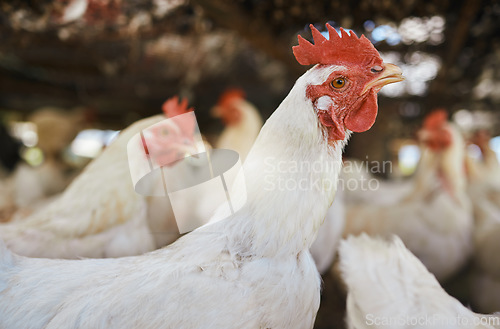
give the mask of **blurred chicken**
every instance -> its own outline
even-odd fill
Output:
[[[423,129],[418,133],[422,144],[422,156],[415,179],[413,190],[399,203],[388,205],[363,204],[347,208],[345,236],[365,232],[371,235],[389,236],[395,234],[399,236],[413,253],[420,259],[439,280],[445,280],[461,268],[468,259],[472,251],[472,241],[473,219],[470,201],[466,194],[466,181],[463,167],[464,159],[464,143],[461,135],[453,125],[446,123],[446,112],[438,111],[428,116],[424,122]]]
[[[203,226],[182,237],[170,246],[142,256],[102,260],[60,260],[32,259],[11,254],[4,246],[0,250],[0,327],[53,328],[85,327],[90,328],[305,328],[312,328],[320,299],[320,278],[309,249],[333,201],[341,165],[341,153],[351,131],[361,132],[369,129],[375,121],[377,110],[377,92],[385,85],[402,80],[400,68],[383,62],[370,40],[341,30],[342,37],[328,24],[329,41],[311,25],[315,45],[300,37],[294,53],[300,64],[314,66],[299,78],[289,94],[263,127],[245,163],[246,202],[240,210],[226,218]],[[268,186],[269,179],[303,182],[307,185],[318,181],[323,183],[308,189],[281,189]],[[315,163],[330,170],[312,171],[284,171],[275,167],[283,162],[293,164],[302,161],[309,165]]]
[[[489,134],[483,131],[478,131],[472,141],[481,148],[482,159],[476,160],[470,157],[467,158],[467,170],[469,182],[468,192],[473,204],[475,221],[474,236],[474,269],[471,282],[471,296],[474,306],[483,312],[500,311],[500,263],[497,259],[500,252],[500,203],[500,183],[498,175],[500,168],[496,155],[489,147]]]
[[[127,145],[131,137],[152,125],[165,119],[164,115],[158,115],[137,122],[125,130],[104,150],[102,154],[88,165],[84,170],[55,201],[23,220],[0,225],[0,236],[11,250],[19,254],[34,257],[63,258],[98,257],[116,257],[140,254],[154,249],[154,242],[148,226],[147,217],[147,205],[144,197],[136,193],[131,181],[127,156]],[[184,143],[190,137],[183,134],[164,134],[161,131],[150,139],[160,146],[164,145],[167,156],[192,150],[191,146]]]
[[[227,89],[220,97],[217,104],[212,111],[213,115],[221,118],[226,126],[216,142],[216,148],[223,149],[230,149],[239,153],[243,163],[262,127],[263,122],[259,112],[252,104],[245,99],[245,95],[243,91],[239,89]]]
[[[383,205],[393,204],[401,201],[413,188],[414,183],[411,179],[403,180],[385,180],[375,177],[370,171],[365,162],[355,159],[345,159],[341,175],[341,181],[345,191],[345,200],[346,204],[354,205],[364,203]],[[380,172],[388,169],[386,168],[379,168]]]
[[[161,181],[160,181],[152,187],[152,196],[146,197],[148,206],[147,214],[149,226],[154,239],[156,248],[160,248],[170,244],[180,237],[179,229],[172,206],[171,202],[168,196],[160,196],[164,191],[164,187]],[[168,178],[184,182],[184,186],[191,186],[200,182],[197,173],[196,162],[191,165],[181,167],[173,165],[169,170],[175,170],[175,174],[170,174]],[[188,109],[187,98],[178,104],[178,97],[174,97],[164,102],[162,109],[164,113],[167,117],[173,117],[179,114],[188,112],[194,110],[191,108]],[[198,199],[196,203],[191,200],[183,200],[183,205],[177,205],[183,209],[183,217],[187,217],[196,216],[202,207]],[[208,150],[212,147],[204,141],[203,149]],[[170,185],[178,183],[169,181]],[[199,196],[201,198],[210,196]]]
[[[481,159],[478,161],[474,161],[470,163],[471,167],[469,168],[471,177],[473,182],[485,185],[495,189],[500,189],[500,165],[496,153],[491,148],[489,144],[491,137],[490,133],[485,130],[479,130],[474,135],[471,140],[474,144],[478,146],[481,152]]]
[[[43,153],[44,161],[39,165],[34,167],[25,163],[19,163],[11,176],[4,181],[4,193],[0,198],[10,201],[1,203],[0,210],[10,206],[11,211],[4,212],[3,221],[10,220],[16,211],[21,210],[17,217],[23,217],[38,208],[37,203],[45,204],[51,197],[63,191],[73,178],[67,174],[68,168],[62,161],[62,154],[83,126],[84,120],[83,112],[79,110],[67,111],[52,107],[46,107],[36,110],[27,120],[35,125],[38,139],[36,145]]]
[[[448,295],[440,285],[436,279],[416,257],[409,251],[398,237],[394,236],[391,241],[370,238],[365,233],[358,237],[351,237],[342,241],[339,248],[341,273],[348,290],[347,303],[347,321],[349,329],[404,328],[467,329],[475,329],[500,328],[500,317],[473,313],[454,298]]]
[[[258,111],[252,104],[245,100],[245,96],[243,91],[239,89],[227,89],[220,97],[217,104],[212,110],[213,115],[221,118],[226,126],[219,138],[216,147],[220,149],[228,149],[237,151],[243,163],[262,126],[263,122]],[[170,244],[180,236],[175,219],[170,200],[159,197],[148,197],[148,203],[149,207],[148,214],[155,239],[157,248]],[[190,217],[194,220],[203,219],[207,216],[207,209],[211,208],[217,195],[213,194],[200,195],[195,204],[191,200],[187,200],[183,206],[183,217]],[[183,173],[178,175],[179,179],[184,180],[186,185],[192,185],[196,182],[200,181],[195,169],[193,166],[192,171]],[[212,148],[210,144],[204,140],[204,146],[208,151]]]

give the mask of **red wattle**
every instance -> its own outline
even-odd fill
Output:
[[[376,119],[378,107],[377,102],[377,95],[374,91],[370,91],[369,95],[364,99],[362,101],[359,107],[350,111],[345,118],[344,121],[345,126],[350,130],[354,132],[362,132],[366,131],[370,129],[374,123]]]
[[[323,126],[328,127],[328,137],[329,141],[338,140],[344,140],[345,138],[345,130],[341,124],[339,124],[338,120],[332,116],[330,112],[328,111],[319,111],[318,114],[319,119]]]

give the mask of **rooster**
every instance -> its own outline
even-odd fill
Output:
[[[416,257],[408,250],[400,239],[394,236],[391,241],[370,238],[365,233],[358,237],[350,237],[346,240],[341,241],[339,252],[341,274],[348,290],[347,301],[347,321],[349,329],[388,328],[395,328],[476,329],[487,329],[500,328],[500,317],[496,316],[476,314],[465,307],[457,300],[446,293],[436,279]]]
[[[116,257],[141,254],[154,249],[154,243],[147,220],[147,204],[144,197],[135,193],[130,176],[127,155],[127,144],[132,136],[166,118],[162,114],[141,120],[124,130],[110,146],[106,148],[102,154],[87,166],[84,170],[56,200],[23,220],[0,225],[0,236],[11,250],[24,256],[53,258],[106,257]],[[193,152],[194,146],[185,144],[186,136],[182,134],[166,139],[160,132],[157,136],[153,136],[151,140],[156,141],[159,146],[163,145],[173,152]]]
[[[311,25],[315,45],[299,36],[299,45],[294,48],[295,57],[303,65],[316,64],[298,79],[290,92],[263,127],[244,164],[246,180],[247,201],[239,211],[222,220],[211,222],[182,237],[168,247],[140,256],[115,259],[58,260],[34,259],[17,256],[3,246],[0,252],[0,327],[59,328],[65,327],[112,328],[312,328],[320,300],[320,278],[309,249],[333,200],[341,164],[341,153],[351,131],[360,132],[369,129],[375,121],[377,110],[377,93],[384,85],[402,80],[401,71],[397,66],[384,63],[369,39],[342,31],[342,37],[328,24],[329,41]],[[300,171],[277,169],[278,164],[293,164],[301,161],[310,164],[315,163],[325,169],[320,171]],[[297,182],[312,188],[300,189],[273,188],[268,183],[282,180]]]
[[[464,142],[458,130],[446,121],[446,112],[436,111],[426,118],[422,129],[418,134],[423,146],[423,153],[415,179],[413,190],[400,203],[385,205],[363,204],[347,208],[345,236],[365,232],[371,235],[388,236],[396,233],[408,247],[429,269],[440,280],[445,280],[461,268],[468,259],[472,251],[473,217],[470,202],[466,194],[465,174],[463,169],[464,157]]]
[[[244,161],[254,142],[258,135],[263,123],[259,112],[252,103],[245,100],[245,95],[243,91],[239,89],[228,89],[220,96],[217,104],[212,110],[213,115],[222,119],[226,127],[219,137],[216,144],[216,148],[223,149],[230,149],[238,152],[243,162]]]

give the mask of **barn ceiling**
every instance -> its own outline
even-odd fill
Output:
[[[417,117],[437,106],[445,106],[454,111],[464,108],[496,111],[500,101],[500,2],[495,0],[434,0],[359,0],[355,1],[261,0],[63,0],[53,1],[41,0],[19,1],[0,3],[0,108],[27,113],[41,106],[52,105],[64,108],[83,106],[102,121],[131,120],[158,112],[163,101],[176,93],[186,96],[197,109],[202,120],[208,120],[208,111],[220,92],[230,85],[243,87],[251,100],[267,115],[279,104],[295,80],[306,68],[298,65],[290,52],[298,34],[311,38],[308,24],[313,23],[321,30],[327,21],[335,27],[344,27],[369,37],[386,58],[401,65],[407,76],[407,84],[387,91],[384,97],[390,102],[398,102],[401,116]]]

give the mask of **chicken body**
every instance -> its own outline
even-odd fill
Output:
[[[239,112],[239,117],[237,121],[232,123],[228,123],[219,137],[216,144],[216,148],[223,149],[230,149],[238,152],[243,162],[244,161],[254,142],[258,135],[263,123],[259,112],[255,106],[242,98],[232,100],[232,105],[235,109],[233,110]]]
[[[61,160],[61,155],[64,150],[71,142],[83,126],[83,118],[82,113],[75,111],[69,112],[59,108],[45,107],[37,110],[27,119],[35,125],[38,139],[36,146],[43,151],[44,161],[41,165],[34,167],[24,163],[19,163],[11,175],[2,180],[0,191],[0,221],[10,221],[15,213],[17,218],[22,218],[39,207],[34,204],[47,202],[51,197],[61,192],[67,187],[71,180],[65,172],[68,168]]]
[[[475,269],[473,273],[471,295],[474,305],[480,310],[484,312],[491,312],[500,310],[500,264],[497,260],[497,256],[500,249],[500,241],[498,238],[500,235],[500,204],[496,203],[496,197],[497,193],[493,187],[494,183],[494,177],[492,177],[490,182],[486,182],[474,179],[474,177],[468,176],[471,180],[468,190],[474,209],[475,222],[474,233],[474,261]]]
[[[414,185],[412,180],[383,180],[374,176],[364,162],[356,159],[349,159],[344,161],[344,165],[341,174],[342,187],[344,187],[345,199],[346,204],[355,205],[364,203],[382,205],[386,205],[395,204],[399,202],[412,191]],[[382,168],[381,171],[391,169]]]
[[[398,237],[393,237],[392,241],[388,242],[378,239],[371,238],[364,234],[358,237],[350,237],[342,242],[339,248],[342,277],[347,286],[348,291],[347,302],[347,320],[349,329],[392,328],[479,329],[500,328],[500,317],[477,314],[464,307],[460,302],[446,293],[435,278],[425,267],[404,245]]]
[[[386,205],[362,204],[348,207],[344,236],[365,232],[374,236],[378,235],[387,237],[396,234],[404,241],[407,246],[427,267],[440,280],[445,280],[462,267],[470,256],[472,248],[473,217],[470,203],[465,190],[465,177],[462,167],[464,155],[464,144],[459,132],[453,127],[449,125],[448,129],[452,137],[453,142],[450,147],[441,152],[435,152],[429,149],[424,149],[414,185],[411,193],[400,202]]]
[[[33,257],[64,258],[93,257],[116,257],[140,254],[154,249],[153,239],[149,231],[146,214],[147,210],[145,199],[134,191],[130,175],[126,150],[129,139],[141,130],[164,119],[164,116],[156,116],[140,121],[124,131],[101,155],[87,166],[84,170],[56,200],[22,220],[0,225],[0,237],[12,251],[22,255]]]

